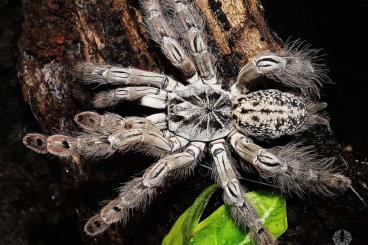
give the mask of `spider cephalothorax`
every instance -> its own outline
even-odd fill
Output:
[[[116,114],[107,113],[102,115],[88,111],[77,114],[74,120],[85,132],[69,136],[58,134],[47,137],[40,134],[29,134],[23,139],[26,146],[40,153],[50,153],[63,157],[106,157],[118,151],[123,152],[129,149],[138,147],[157,156],[161,159],[147,169],[143,176],[135,179],[123,186],[118,197],[110,202],[95,216],[88,221],[85,227],[86,234],[93,235],[101,233],[113,223],[120,221],[126,223],[131,210],[145,207],[154,196],[158,188],[164,185],[167,178],[174,175],[184,175],[194,168],[207,148],[213,159],[213,170],[216,182],[224,189],[223,199],[230,206],[233,217],[244,227],[248,226],[259,244],[276,244],[275,240],[263,226],[254,209],[244,197],[245,191],[238,179],[236,164],[231,156],[230,147],[247,164],[258,171],[261,175],[280,187],[285,192],[301,194],[306,191],[329,194],[336,190],[344,190],[352,186],[348,178],[335,172],[330,159],[321,159],[316,156],[312,148],[296,143],[266,149],[254,143],[253,138],[258,141],[274,139],[284,135],[291,135],[297,138],[300,132],[306,130],[315,124],[328,124],[328,120],[319,115],[319,111],[325,108],[327,104],[315,101],[319,94],[319,88],[326,75],[324,67],[316,63],[316,51],[294,44],[286,45],[285,50],[275,53],[261,54],[252,59],[241,69],[236,83],[227,91],[221,83],[205,40],[202,20],[195,7],[186,1],[165,0],[164,9],[158,0],[141,0],[147,28],[153,40],[157,42],[166,57],[184,76],[183,82],[179,82],[165,75],[131,68],[89,63],[81,63],[75,68],[75,73],[83,82],[92,83],[124,85],[124,87],[98,93],[92,101],[93,106],[100,108],[114,105],[124,100],[138,100],[141,105],[163,110],[163,112],[145,117],[132,117],[124,118]],[[290,88],[289,93],[273,89],[251,91],[249,85],[261,78],[272,79],[284,85],[285,89]]]
[[[202,85],[190,85],[177,90],[168,96],[168,129],[174,133],[190,140],[203,141],[207,142],[226,137],[231,132],[231,103],[229,93],[216,86]]]

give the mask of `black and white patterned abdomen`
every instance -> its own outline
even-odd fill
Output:
[[[275,138],[287,134],[292,134],[299,130],[304,124],[306,116],[306,105],[300,98],[292,94],[281,92],[277,90],[261,90],[239,97],[234,101],[233,106],[232,118],[237,129],[242,132],[248,135],[264,138]]]
[[[229,134],[230,130],[231,102],[227,93],[219,88],[215,88],[207,85],[189,85],[169,94],[168,109],[168,122],[169,130],[176,134],[193,141],[210,141],[224,137]]]

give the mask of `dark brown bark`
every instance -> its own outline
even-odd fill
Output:
[[[21,61],[19,68],[22,79],[22,85],[24,98],[30,105],[41,126],[46,132],[67,131],[73,129],[72,117],[81,109],[80,104],[86,104],[87,97],[80,89],[71,72],[73,65],[77,62],[90,60],[99,63],[117,63],[127,66],[132,66],[153,71],[160,71],[162,66],[167,65],[155,44],[150,41],[142,23],[142,14],[136,1],[121,0],[89,1],[79,0],[75,1],[69,0],[64,1],[52,0],[23,0],[23,6],[24,16],[23,33],[20,41]],[[230,1],[196,0],[195,2],[204,16],[210,44],[214,54],[216,54],[217,62],[220,73],[226,82],[235,78],[240,67],[251,57],[261,51],[280,49],[280,42],[272,33],[265,22],[262,11],[262,7],[257,0],[234,0]]]

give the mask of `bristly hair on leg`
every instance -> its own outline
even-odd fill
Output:
[[[257,244],[277,245],[278,243],[273,237],[270,232],[265,229],[263,225],[264,225],[262,221],[259,217],[254,207],[250,203],[250,202],[245,199],[244,205],[240,207],[236,206],[231,206],[230,211],[231,215],[236,223],[245,230],[249,229],[251,231],[250,234],[253,240]]]
[[[277,174],[261,172],[262,177],[271,178],[276,185],[280,187],[283,192],[290,193],[295,193],[301,197],[307,191],[329,195],[333,195],[337,191],[344,191],[351,187],[351,180],[347,177],[339,173],[336,167],[332,166],[335,160],[334,158],[320,158],[313,152],[313,146],[303,146],[299,143],[289,143],[288,145],[280,147],[275,147],[268,150],[276,155],[280,160],[286,163],[287,169]]]
[[[301,90],[302,94],[311,97],[320,97],[320,88],[323,84],[331,81],[327,74],[328,73],[328,69],[325,64],[321,63],[322,59],[321,49],[317,49],[311,48],[311,45],[298,39],[294,41],[286,41],[284,49],[278,54],[285,59],[286,63],[283,69],[279,69],[274,72],[265,74],[265,76],[271,79],[279,81],[287,86]]]
[[[42,154],[46,154],[48,153],[47,144],[47,138],[45,135],[36,133],[28,133],[23,139],[23,144],[27,147],[38,153]]]
[[[295,193],[301,197],[306,191],[325,194],[323,195],[333,195],[337,192],[344,192],[349,188],[365,206],[368,207],[368,205],[359,193],[353,188],[351,179],[339,173],[338,168],[333,165],[335,158],[319,158],[314,152],[313,146],[303,146],[299,143],[291,143],[283,147],[276,147],[268,149],[280,158],[280,160],[286,162],[288,167],[287,170],[282,173],[277,174],[265,173],[260,173],[264,177],[270,177],[276,185],[280,187],[282,192]]]
[[[110,225],[104,222],[102,219],[99,214],[98,214],[93,217],[89,219],[84,228],[85,233],[91,236],[94,236],[103,232],[107,229],[108,229]]]
[[[79,79],[85,83],[112,83],[104,77],[104,72],[112,66],[108,65],[103,65],[95,64],[91,62],[82,62],[77,64],[74,68],[74,75],[79,78]]]
[[[113,223],[120,222],[126,224],[132,211],[136,209],[145,209],[156,194],[156,188],[150,188],[143,185],[143,178],[137,178],[127,183],[120,189],[120,193],[118,197],[108,202],[101,210],[98,214],[93,217],[86,223],[85,228],[86,233],[93,236],[103,232]]]
[[[191,50],[190,44],[186,41],[181,39],[188,39],[188,31],[192,28],[196,29],[203,33],[204,33],[205,21],[198,8],[194,3],[186,0],[182,1],[169,0],[165,0],[162,2],[162,6],[169,25],[170,25],[172,29],[176,31],[179,35],[181,43],[187,50],[190,54]],[[207,44],[206,36],[202,35],[202,36]]]
[[[156,188],[151,188],[144,186],[142,177],[138,177],[125,184],[120,188],[119,195],[117,198],[111,201],[101,210],[100,214],[103,219],[104,220],[109,223],[114,223],[118,221],[118,219],[112,218],[110,216],[115,213],[115,215],[120,215],[119,221],[125,221],[121,219],[128,219],[129,210],[133,209],[137,209],[144,210],[150,203],[154,197],[157,193]],[[108,210],[112,209],[112,211]]]

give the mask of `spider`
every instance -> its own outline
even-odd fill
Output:
[[[259,54],[241,68],[236,81],[229,89],[221,81],[207,43],[204,31],[204,21],[195,6],[187,0],[165,0],[163,4],[158,0],[140,0],[145,17],[146,28],[152,38],[160,47],[163,54],[183,75],[183,82],[179,82],[166,75],[132,68],[84,63],[77,65],[75,74],[85,83],[125,85],[121,88],[97,93],[91,102],[97,109],[113,106],[123,100],[135,100],[144,106],[165,111],[145,117],[123,117],[110,113],[100,114],[90,111],[81,112],[73,119],[84,131],[71,136],[59,134],[48,136],[36,133],[27,134],[23,141],[26,146],[39,153],[49,153],[62,157],[75,157],[98,158],[107,157],[116,152],[124,152],[131,149],[139,149],[161,158],[146,170],[142,176],[134,179],[123,186],[118,197],[105,205],[98,214],[91,218],[85,225],[85,232],[92,236],[102,233],[112,224],[118,222],[127,223],[131,209],[145,208],[169,177],[185,176],[193,170],[207,151],[213,160],[213,177],[222,189],[224,202],[230,206],[232,216],[244,229],[249,228],[258,244],[276,244],[275,240],[263,225],[255,210],[244,197],[246,191],[239,182],[240,176],[236,169],[232,155],[237,153],[243,167],[255,169],[262,176],[281,188],[283,192],[302,194],[307,190],[328,195],[351,187],[350,179],[341,174],[332,166],[333,160],[318,157],[311,146],[305,146],[299,141],[267,149],[260,146],[255,142],[266,142],[287,135],[297,138],[304,131],[317,124],[328,125],[328,120],[320,113],[328,104],[317,101],[322,83],[327,79],[325,65],[319,64],[317,51],[297,42],[289,43],[282,51]],[[277,89],[251,89],[255,83],[262,83],[265,79],[272,80],[282,85],[284,91]]]

